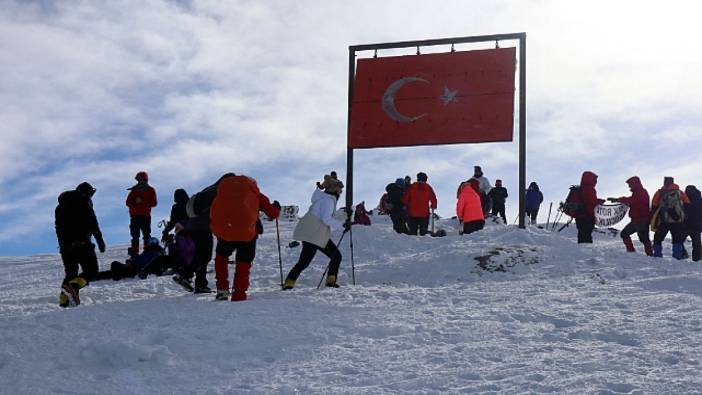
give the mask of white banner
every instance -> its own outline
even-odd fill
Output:
[[[622,204],[614,204],[612,205],[599,205],[595,206],[595,222],[596,226],[601,227],[609,227],[618,223],[626,216],[629,206]]]

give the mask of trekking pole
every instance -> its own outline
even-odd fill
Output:
[[[516,224],[520,214],[517,214],[513,223],[513,225]]]
[[[280,242],[279,223],[277,217],[275,220],[276,225],[277,243],[279,259],[280,279],[281,289],[283,286],[283,270],[282,265],[281,246]]]
[[[323,280],[324,279],[329,268],[329,264],[328,264],[325,269],[320,280],[318,284],[317,289],[319,289]],[[339,245],[343,239],[346,233],[346,231],[344,231],[341,236],[339,240],[336,244],[337,250]]]
[[[550,220],[550,218],[553,202],[550,202],[548,215],[547,219],[546,228],[548,228]]]
[[[354,255],[353,240],[352,227],[349,228],[350,238],[351,259],[352,269],[352,279],[354,287],[356,285],[355,278],[355,274]]]
[[[571,217],[568,222],[565,223],[562,227],[558,229],[558,232],[560,232],[567,227],[568,227],[573,220],[573,218]]]

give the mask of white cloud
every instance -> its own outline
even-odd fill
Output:
[[[592,169],[600,173],[601,188],[625,189],[625,177],[637,172],[653,188],[663,174],[676,174],[694,183],[699,132],[702,53],[696,50],[696,24],[701,6],[691,1],[654,2],[470,1],[425,2],[227,1],[124,1],[47,2],[4,2],[0,16],[0,84],[0,120],[3,142],[0,146],[0,240],[15,240],[32,231],[47,239],[56,197],[61,191],[87,179],[97,186],[96,207],[110,228],[126,227],[127,218],[122,200],[136,170],[148,169],[162,197],[155,215],[165,216],[173,188],[184,186],[191,192],[208,184],[226,171],[249,172],[272,198],[305,206],[313,183],[332,168],[344,173],[348,44],[526,31],[528,35],[528,180],[538,180],[548,199],[562,199],[568,184],[577,182],[583,169]],[[444,214],[451,215],[456,183],[470,175],[473,165],[481,163],[493,180],[499,176],[513,192],[516,186],[516,143],[365,151],[356,154],[356,196],[375,204],[386,184],[403,175],[426,171],[438,192]],[[108,235],[113,242],[127,239],[127,231]],[[458,50],[494,45],[459,45]],[[414,51],[381,51],[380,56]]]

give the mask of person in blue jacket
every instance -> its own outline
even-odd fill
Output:
[[[530,224],[536,224],[536,220],[540,206],[543,201],[543,195],[539,189],[538,185],[534,182],[531,182],[526,192],[525,203],[525,208],[526,214],[530,219]]]

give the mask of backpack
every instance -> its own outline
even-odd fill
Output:
[[[574,218],[578,217],[582,217],[585,213],[585,207],[579,185],[572,185],[570,189],[565,201],[562,206],[562,211],[567,215]]]
[[[217,187],[217,192],[210,209],[210,228],[217,237],[227,241],[242,241],[247,242],[253,240],[257,233],[256,226],[259,219],[259,200],[260,192],[254,180],[245,176],[234,176],[223,179]]]
[[[682,223],[685,219],[685,213],[683,204],[681,198],[681,191],[676,189],[672,190],[662,190],[660,203],[659,218],[660,222],[665,223]]]

